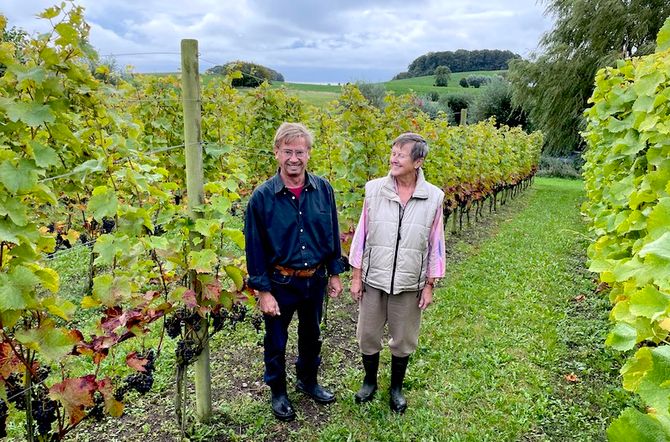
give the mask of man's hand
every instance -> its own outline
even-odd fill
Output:
[[[421,294],[418,306],[422,311],[426,309],[433,301],[433,289],[432,285],[425,285],[421,293]]]
[[[258,292],[258,305],[262,313],[271,316],[280,316],[280,310],[277,302],[273,295],[269,292],[265,291],[260,291],[262,292]]]
[[[330,276],[328,286],[328,295],[332,298],[336,298],[342,293],[343,289],[341,281],[339,275]]]
[[[363,287],[361,273],[361,269],[353,268],[352,271],[352,277],[350,287],[350,292],[353,300],[357,302],[362,298],[363,294]]]

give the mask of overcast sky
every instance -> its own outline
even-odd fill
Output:
[[[296,0],[277,1],[269,0],[82,0],[77,3],[85,7],[85,19],[91,26],[91,41],[101,55],[115,54],[118,66],[132,65],[135,72],[176,72],[180,66],[179,51],[181,38],[193,38],[199,41],[201,70],[233,60],[246,60],[265,65],[282,73],[287,81],[310,82],[385,81],[403,70],[417,57],[428,52],[464,49],[494,49],[509,50],[525,56],[536,49],[541,35],[551,28],[551,18],[543,16],[544,6],[533,0],[480,0],[476,1],[436,0],[346,0],[324,1]],[[17,26],[31,33],[45,30],[49,23],[35,15],[56,2],[43,0],[1,0],[0,12],[8,17],[9,27]]]

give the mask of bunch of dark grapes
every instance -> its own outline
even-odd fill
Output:
[[[202,318],[196,310],[190,311],[187,310],[182,313],[182,319],[185,325],[189,326],[193,330],[197,332],[201,329]]]
[[[220,308],[219,310],[211,313],[210,315],[212,319],[212,325],[215,332],[220,331],[224,326],[227,319],[228,319],[229,313],[225,308]]]
[[[166,332],[169,337],[173,339],[181,335],[182,327],[182,321],[176,314],[166,318],[165,325]]]
[[[26,410],[24,387],[21,374],[17,373],[13,373],[5,379],[5,386],[8,398],[10,402],[14,404],[17,410]]]
[[[237,323],[241,323],[245,320],[247,313],[247,308],[244,304],[237,303],[232,306],[229,317],[230,324],[235,327]]]
[[[52,370],[49,367],[45,366],[39,366],[33,375],[33,382],[37,383],[41,383],[45,381]]]
[[[162,225],[156,225],[153,231],[153,236],[161,236],[166,232]]]
[[[114,399],[120,402],[122,402],[127,392],[130,391],[130,387],[126,384],[124,382],[124,384],[117,388],[114,393]]]
[[[250,320],[251,320],[252,325],[257,333],[261,331],[263,323],[263,318],[261,314],[256,314],[252,315]]]
[[[179,366],[186,366],[192,363],[198,356],[201,350],[197,348],[195,341],[190,339],[179,341],[175,350],[176,361]]]
[[[41,388],[37,388],[31,403],[32,407],[32,415],[37,425],[38,433],[43,436],[48,435],[52,429],[52,425],[57,419],[57,411],[58,403],[48,397],[47,389],[43,387]]]
[[[152,373],[146,372],[138,372],[133,374],[126,377],[125,382],[129,387],[129,388],[134,390],[143,395],[150,391],[154,381]]]
[[[102,232],[106,234],[108,234],[112,232],[115,226],[115,222],[113,218],[104,217],[102,221]]]
[[[138,372],[126,377],[124,383],[129,388],[125,391],[132,389],[143,395],[151,390],[154,381],[153,374],[155,367],[155,354],[154,350],[149,350],[146,355],[147,362],[144,366],[146,372]]]
[[[95,392],[94,399],[94,405],[88,414],[88,416],[94,418],[97,422],[101,421],[104,417],[104,398],[100,392]]]

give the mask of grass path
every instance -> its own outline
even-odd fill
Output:
[[[458,243],[454,251],[468,258],[451,266],[436,297],[436,303],[424,317],[419,348],[410,363],[407,383],[408,411],[404,417],[393,417],[388,410],[388,359],[381,378],[382,395],[370,405],[358,408],[349,397],[321,433],[321,440],[470,440],[474,441],[529,440],[601,440],[608,423],[619,411],[627,396],[620,390],[616,372],[619,362],[602,345],[606,333],[608,304],[594,292],[595,284],[584,268],[585,254],[584,228],[578,210],[582,197],[581,182],[539,178],[530,194],[521,199],[524,208],[498,225],[492,237],[478,244]],[[355,390],[356,381],[347,386]]]
[[[632,399],[620,388],[619,357],[602,347],[608,327],[608,303],[603,294],[596,294],[592,275],[585,271],[585,228],[578,213],[583,196],[581,182],[538,178],[530,190],[501,208],[500,212],[448,239],[448,272],[437,291],[435,304],[425,313],[418,351],[411,358],[404,390],[410,407],[404,416],[393,415],[388,408],[389,350],[383,350],[379,393],[374,401],[361,407],[352,400],[363,376],[355,339],[355,307],[347,295],[331,303],[323,353],[322,382],[337,391],[338,403],[321,408],[293,390],[289,393],[299,413],[298,420],[288,424],[277,422],[270,413],[267,387],[262,385],[262,350],[259,336],[246,326],[216,337],[212,347],[213,396],[216,413],[210,425],[195,425],[189,440],[214,441],[240,440],[245,441],[574,441],[605,440],[605,428]],[[75,437],[78,441],[142,439],[146,442],[178,440],[171,395],[172,382],[169,367],[165,367],[167,375],[158,379],[158,391],[130,405],[124,418],[97,423]],[[295,358],[295,342],[291,342],[287,357],[288,364]]]

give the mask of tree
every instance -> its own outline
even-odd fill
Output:
[[[355,84],[361,93],[368,101],[372,105],[380,109],[384,109],[385,105],[384,99],[386,95],[386,89],[382,84],[378,83],[370,83],[362,81],[357,81]]]
[[[233,79],[231,84],[235,87],[257,87],[265,81],[271,82],[274,81],[284,82],[283,75],[272,69],[264,66],[249,62],[241,61],[229,62],[223,65],[218,65],[211,68],[206,71],[207,74],[218,75],[225,75],[235,71],[240,71],[243,77]]]
[[[555,27],[542,37],[540,44],[541,53],[533,55],[530,60],[511,60],[509,78],[513,87],[513,100],[527,111],[534,126],[543,131],[545,136],[545,152],[552,155],[563,155],[583,149],[583,142],[579,134],[584,127],[583,112],[592,93],[595,73],[602,67],[614,64],[617,59],[653,53],[656,36],[664,21],[670,14],[670,2],[664,0],[547,0],[547,14],[555,15]]]
[[[14,26],[10,29],[5,28],[7,18],[0,14],[0,27],[3,31],[0,35],[0,42],[12,43],[16,57],[22,60],[21,53],[28,43],[28,34],[23,30]],[[4,64],[0,63],[0,76],[4,75],[6,68]]]
[[[434,86],[445,87],[449,84],[448,83],[450,77],[451,71],[448,66],[438,66],[435,70],[435,81]]]
[[[485,120],[491,117],[495,117],[497,128],[502,125],[506,125],[511,127],[520,126],[524,129],[528,129],[528,123],[527,116],[521,108],[512,104],[512,92],[510,83],[502,78],[494,78],[490,83],[483,87],[480,93],[471,105],[469,119],[475,122]]]

